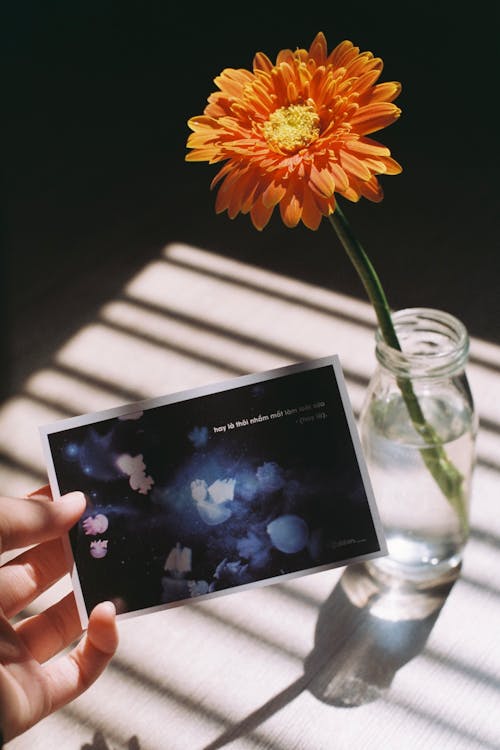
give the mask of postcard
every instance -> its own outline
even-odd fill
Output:
[[[53,497],[75,490],[84,491],[88,505],[78,524],[71,529],[65,543],[82,626],[86,628],[90,611],[99,601],[113,600],[119,619],[294,578],[387,554],[386,546],[338,356],[332,356],[256,374],[244,375],[220,383],[60,421],[40,428]]]

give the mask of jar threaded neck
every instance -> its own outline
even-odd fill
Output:
[[[469,336],[465,327],[454,315],[432,308],[406,308],[392,313],[392,318],[402,351],[389,346],[384,340],[379,328],[376,332],[376,356],[381,366],[398,377],[426,378],[449,377],[463,371],[469,354]]]

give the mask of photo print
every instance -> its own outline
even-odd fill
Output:
[[[386,554],[385,542],[371,490],[338,357],[334,356],[254,375],[242,376],[222,383],[106,411],[65,420],[40,428],[54,497],[79,489],[87,496],[87,509],[68,535],[67,552],[71,560],[73,585],[84,628],[91,610],[99,601],[113,600],[120,618],[153,611],[258,585],[267,584]]]

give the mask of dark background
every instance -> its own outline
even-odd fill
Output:
[[[3,94],[3,228],[2,232],[3,396],[17,389],[29,371],[47,363],[56,348],[168,242],[182,241],[366,299],[327,221],[314,233],[302,227],[287,230],[276,215],[263,233],[256,232],[247,217],[216,216],[209,185],[216,168],[184,162],[188,118],[202,112],[216,76],[225,67],[251,67],[254,52],[263,49],[273,60],[280,48],[308,47],[318,30],[324,30],[330,49],[345,38],[383,58],[386,67],[381,80],[401,80],[404,89],[397,102],[404,112],[399,122],[375,135],[404,167],[403,175],[383,179],[386,196],[382,204],[343,205],[378,270],[393,308],[417,305],[439,307],[459,315],[473,335],[499,342],[498,161],[498,12],[496,3],[324,3],[290,7],[284,4],[101,2],[5,2],[1,27],[5,77]]]

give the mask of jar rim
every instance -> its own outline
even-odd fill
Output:
[[[427,377],[449,376],[463,370],[469,354],[469,336],[466,328],[462,322],[452,314],[435,308],[415,307],[400,309],[390,314],[401,345],[401,350],[388,346],[379,327],[376,332],[376,356],[380,364],[398,376]]]

